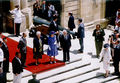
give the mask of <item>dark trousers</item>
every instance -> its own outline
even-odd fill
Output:
[[[4,62],[3,60],[3,72],[8,72],[9,70],[9,60],[5,60]]]
[[[84,48],[84,43],[83,38],[81,38],[79,39],[80,47],[81,47],[80,50],[81,51],[83,52]]]
[[[26,62],[26,53],[21,52],[21,58],[22,66],[24,66]]]
[[[64,50],[63,48],[63,61],[69,61],[70,60],[69,51],[70,50]]]
[[[2,72],[4,73],[0,73],[0,83],[6,83],[7,81],[6,77],[6,73]]]
[[[95,41],[96,51],[97,57],[99,57],[99,55],[101,52],[103,44],[103,41]]]
[[[114,64],[113,62],[114,68],[115,73],[119,73],[119,60],[113,59]]]
[[[20,35],[20,27],[21,23],[15,23],[15,32],[16,34],[14,35],[18,35],[16,36]]]

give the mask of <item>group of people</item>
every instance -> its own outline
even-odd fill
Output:
[[[43,1],[41,6],[38,0],[36,0],[36,2],[33,6],[34,12],[34,16],[38,16],[49,19],[51,22],[49,26],[49,31],[47,55],[50,57],[49,59],[50,64],[56,63],[55,57],[58,55],[58,50],[63,50],[63,62],[69,62],[70,60],[70,53],[69,53],[71,46],[71,41],[72,37],[74,39],[77,37],[79,41],[80,47],[80,49],[78,49],[78,53],[83,53],[84,51],[84,44],[85,32],[83,20],[80,17],[78,20],[78,28],[76,33],[71,36],[67,31],[66,29],[63,30],[61,35],[58,28],[57,19],[57,13],[54,6],[50,2],[48,6],[46,6],[46,2],[44,1]],[[104,38],[105,34],[104,29],[101,28],[100,24],[98,24],[97,23],[96,28],[93,32],[93,37],[95,37],[96,55],[100,60],[101,61],[103,57],[103,66],[106,72],[105,77],[108,77],[110,72],[109,70],[111,57],[112,57],[115,70],[115,75],[120,75],[119,73],[120,49],[120,10],[118,10],[116,14],[116,19],[115,23],[116,25],[114,31],[114,32],[111,36],[110,34],[109,40],[104,46],[103,50],[102,50]],[[21,73],[23,72],[23,68],[28,67],[26,66],[26,62],[27,46],[26,33],[23,33],[21,38],[20,38],[18,46],[17,46],[19,51],[17,52],[16,53],[14,58],[12,61],[12,65],[13,69],[14,77],[13,83],[20,83]],[[1,67],[0,72],[4,72],[6,78],[6,73],[10,72],[9,71],[9,51],[7,45],[7,39],[5,38],[1,39],[0,38],[0,69]],[[44,54],[43,47],[44,47],[43,45],[44,43],[40,31],[38,31],[37,30],[36,35],[33,40],[33,58],[36,60],[35,63],[36,66],[42,62],[38,59],[42,59],[42,55]],[[15,9],[9,12],[13,14],[14,14],[15,18],[16,34],[14,35],[18,36],[20,35],[19,28],[20,30],[20,25],[22,21],[22,17],[23,15],[20,10],[18,4]],[[74,21],[74,17],[72,12],[70,12],[68,13],[69,17],[68,24],[68,29],[71,31],[76,28]],[[1,65],[1,64],[3,64],[3,68]],[[3,80],[6,81],[6,80],[7,79]],[[109,49],[110,46],[110,51]]]
[[[33,14],[34,16],[38,16],[48,20],[51,21],[53,18],[53,16],[58,16],[58,14],[56,10],[55,9],[54,5],[52,3],[46,4],[46,2],[47,1],[43,0],[41,5],[39,0],[36,0],[36,3],[34,3],[33,8],[34,13]]]
[[[100,62],[103,61],[103,68],[105,69],[106,73],[105,72],[105,77],[108,77],[110,73],[110,69],[109,71],[110,66],[110,62],[111,60],[113,61],[114,71],[113,75],[115,75],[120,76],[119,68],[120,54],[120,10],[119,8],[116,14],[115,27],[113,30],[113,32],[109,37],[108,42],[103,45],[104,38],[105,34],[104,30],[100,28],[100,25],[96,25],[96,29],[93,31],[93,35],[95,38],[96,54],[99,59],[100,57]],[[104,47],[103,49],[101,48]]]

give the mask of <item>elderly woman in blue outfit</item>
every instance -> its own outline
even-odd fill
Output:
[[[50,64],[55,63],[56,63],[55,58],[56,55],[57,57],[58,53],[57,47],[56,43],[57,45],[56,40],[57,42],[56,37],[54,34],[56,33],[53,31],[51,31],[49,35],[48,42],[48,49],[47,53],[49,57],[50,55]],[[52,62],[52,58],[53,56],[53,60]]]

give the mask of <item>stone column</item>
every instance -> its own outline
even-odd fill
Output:
[[[78,0],[78,17],[81,17],[81,0]]]
[[[19,5],[20,7],[20,0],[10,0],[10,8],[11,10],[15,8],[16,5]]]
[[[29,28],[31,26],[32,22],[32,15],[31,17],[32,13],[31,15],[31,10],[32,9],[28,8],[28,0],[21,0],[21,6],[23,15],[24,14],[26,18],[26,28]]]
[[[61,25],[65,27],[65,20],[64,22],[65,18],[65,6],[64,8],[65,4],[65,0],[61,0],[62,7],[61,18]]]
[[[21,0],[21,9],[27,8],[28,2],[28,0]]]
[[[22,8],[22,13],[25,15],[26,19],[26,28],[29,28],[33,23],[32,22],[31,9],[29,8],[24,8],[23,10]]]

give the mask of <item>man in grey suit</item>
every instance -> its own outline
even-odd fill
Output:
[[[82,19],[80,17],[78,20],[79,25],[78,26],[77,38],[79,39],[80,47],[81,47],[78,51],[79,53],[83,53],[84,47],[84,40],[83,42],[85,35],[84,28],[84,24],[82,23]]]
[[[26,33],[23,33],[21,38],[20,39],[18,46],[18,50],[19,49],[21,54],[21,58],[22,66],[25,67],[26,67],[25,62],[26,64],[26,56],[27,50],[27,46],[26,35],[27,37]]]
[[[36,74],[32,74],[33,79],[29,80],[28,83],[40,83],[40,81],[36,79]]]

